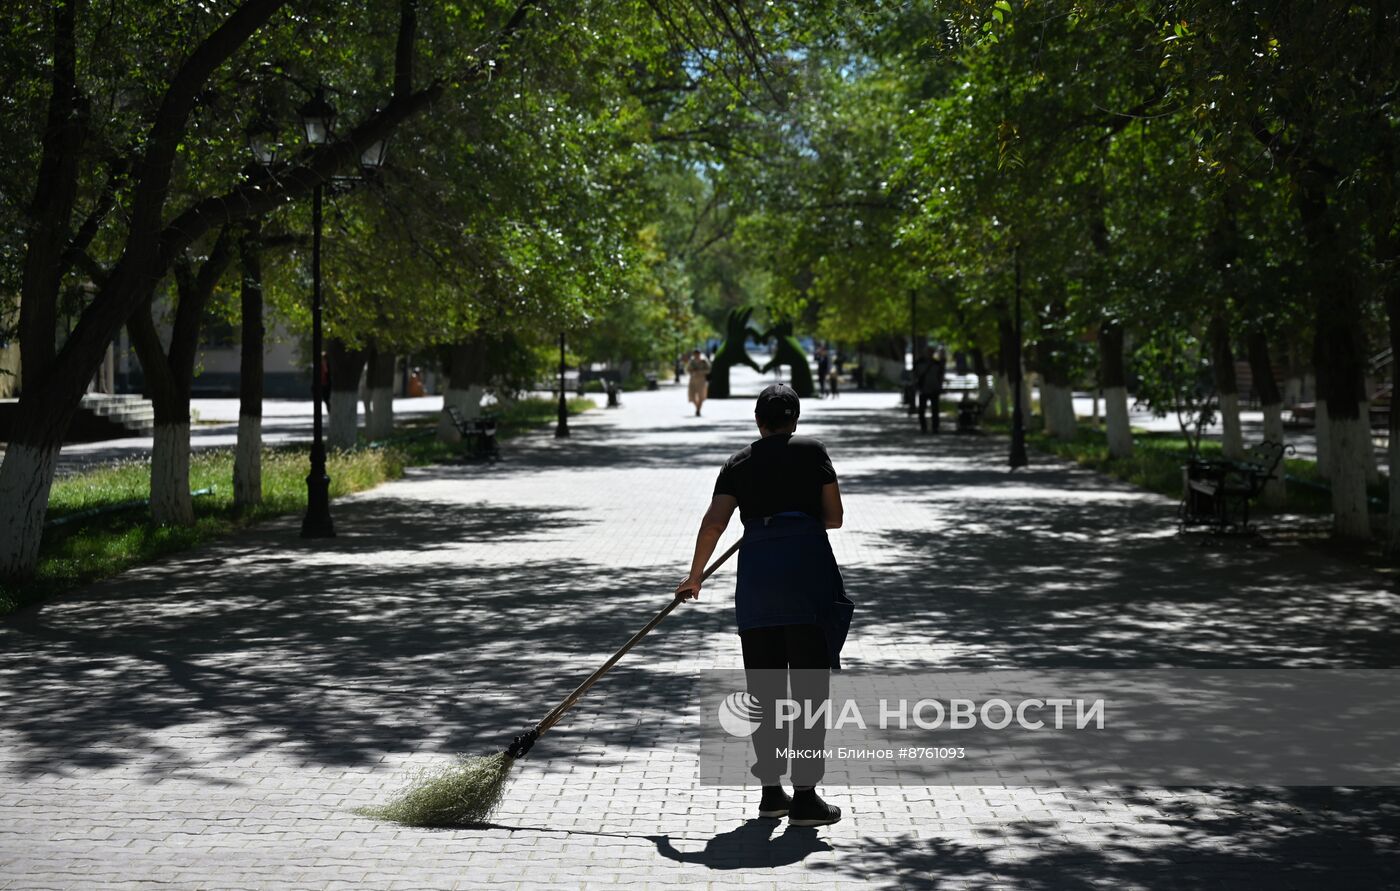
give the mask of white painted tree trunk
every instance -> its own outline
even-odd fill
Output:
[[[1244,456],[1244,450],[1239,409],[1238,393],[1221,393],[1220,398],[1220,413],[1222,428],[1222,452],[1228,460],[1241,460]]]
[[[987,375],[977,375],[977,385],[978,399],[981,404],[986,405],[988,400],[987,397],[992,393],[992,389],[987,379]]]
[[[260,416],[240,414],[235,452],[233,474],[234,499],[237,506],[244,507],[260,504],[262,500],[261,464],[262,439],[261,434],[262,420]]]
[[[1267,482],[1261,494],[1261,501],[1265,506],[1277,509],[1283,507],[1286,500],[1285,459],[1281,458],[1275,477]],[[1282,419],[1282,403],[1263,404],[1263,435],[1266,440],[1286,445],[1285,434]]]
[[[1077,426],[1072,397],[1072,392],[1070,388],[1042,382],[1041,395],[1042,410],[1045,420],[1045,430],[1060,440],[1070,440],[1074,438]]]
[[[376,387],[369,391],[371,408],[367,425],[366,435],[369,439],[376,440],[386,438],[392,434],[394,424],[392,387]]]
[[[36,446],[20,443],[10,443],[0,464],[0,578],[22,578],[31,575],[37,563],[46,512],[60,445]]]
[[[357,442],[359,401],[357,390],[333,390],[330,395],[330,412],[327,443],[331,448],[346,450],[353,449]]]
[[[1106,435],[1109,452],[1112,457],[1130,457],[1133,452],[1133,441],[1129,419],[1128,397],[1126,387],[1107,387],[1104,392],[1104,403],[1106,423]]]
[[[1364,453],[1372,448],[1370,438],[1369,421],[1361,418],[1329,420],[1332,470],[1331,482],[1334,519],[1333,528],[1336,536],[1366,541],[1371,535],[1366,485],[1366,461]]]
[[[1363,401],[1360,406],[1360,414],[1368,434],[1368,445],[1364,454],[1366,478],[1368,486],[1379,483],[1379,469],[1374,442],[1370,437],[1370,401]]]
[[[1330,479],[1332,475],[1332,454],[1331,429],[1325,400],[1318,398],[1315,402],[1315,421],[1314,426],[1317,458],[1316,464],[1319,475],[1325,479]]]
[[[481,413],[481,400],[485,392],[485,387],[477,385],[472,385],[465,389],[447,389],[444,398],[444,410],[441,414],[438,427],[438,437],[442,442],[453,443],[461,442],[461,437],[445,410],[449,407],[456,407],[464,419],[469,420],[477,418]]]
[[[180,423],[160,423],[155,426],[151,466],[151,520],[158,525],[190,526],[194,523],[194,515],[189,478],[190,456],[190,425],[188,421]]]
[[[997,373],[993,378],[993,388],[996,395],[992,414],[999,418],[1008,418],[1012,412],[1011,403],[1012,397],[1008,377]]]

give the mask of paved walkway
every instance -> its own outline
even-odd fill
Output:
[[[949,888],[1376,888],[1400,885],[1400,791],[1355,789],[892,787],[829,790],[850,818],[820,831],[750,820],[755,790],[702,788],[696,782],[696,712],[687,698],[697,669],[738,666],[727,594],[731,570],[652,635],[530,754],[490,829],[423,831],[375,823],[350,813],[397,790],[406,772],[460,752],[491,753],[538,718],[670,596],[721,459],[751,436],[749,400],[708,403],[704,418],[689,417],[681,390],[668,388],[577,419],[567,443],[543,433],[511,442],[507,461],[493,467],[436,466],[334,506],[340,538],[307,544],[291,518],[96,586],[0,628],[0,888],[407,888],[840,885]],[[847,526],[832,536],[859,617],[845,656],[849,667],[1398,666],[1400,599],[1382,578],[1297,545],[1213,551],[1173,539],[1170,501],[1056,462],[1008,476],[1001,442],[975,438],[918,438],[885,393],[805,405],[804,430],[827,440],[846,492]]]

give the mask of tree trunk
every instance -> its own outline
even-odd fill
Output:
[[[1219,401],[1222,429],[1222,452],[1228,460],[1241,460],[1244,456],[1244,450],[1239,409],[1238,386],[1228,325],[1223,315],[1218,313],[1212,319],[1210,328],[1212,363],[1212,372]]]
[[[993,374],[992,386],[995,398],[991,408],[991,415],[999,419],[1004,419],[1010,416],[1011,391],[1008,379],[1005,373],[999,371]]]
[[[1126,386],[1126,372],[1124,360],[1124,331],[1117,322],[1105,322],[1100,327],[1098,341],[1100,356],[1100,381],[1103,391],[1107,443],[1110,456],[1119,458],[1130,457],[1133,451],[1133,441],[1129,419],[1129,411]]]
[[[189,487],[189,470],[190,452],[189,425],[190,379],[181,382],[172,371],[161,347],[148,307],[139,310],[127,327],[143,369],[147,389],[155,410],[155,427],[150,467],[151,479],[150,518],[155,525],[192,525],[194,521],[193,502]]]
[[[987,404],[987,398],[991,392],[991,386],[988,380],[988,370],[984,355],[980,348],[973,348],[971,352],[972,366],[977,379],[977,397],[980,404]]]
[[[151,466],[151,520],[158,525],[188,526],[194,524],[194,511],[189,479],[190,455],[190,426],[188,420],[182,423],[157,422],[155,426]],[[185,412],[188,419],[188,401]]]
[[[1358,417],[1333,417],[1329,418],[1333,457],[1331,485],[1333,493],[1334,531],[1341,537],[1365,540],[1371,537],[1368,496],[1366,482],[1366,452],[1373,450],[1368,422]]]
[[[162,346],[152,318],[150,301],[136,312],[128,324],[129,337],[142,367],[146,391],[153,403],[155,428],[150,466],[150,515],[155,525],[191,525],[194,521],[193,501],[188,487],[189,471],[189,381],[182,387]],[[172,332],[171,353],[175,351],[176,334]]]
[[[0,572],[8,579],[23,579],[31,576],[37,564],[50,491],[61,446],[61,435],[55,440],[23,440],[23,431],[15,430],[7,447],[0,468],[0,552]]]
[[[1057,335],[1044,334],[1036,347],[1041,383],[1041,408],[1046,432],[1063,441],[1073,440],[1078,426],[1073,405],[1073,395],[1062,342]]]
[[[242,277],[240,298],[241,313],[240,411],[233,470],[234,504],[241,509],[246,509],[261,503],[262,404],[264,388],[264,345],[265,335],[260,248],[260,223],[254,220],[244,226],[238,245]]]
[[[174,266],[178,297],[168,348],[162,348],[152,315],[151,299],[134,313],[126,326],[141,363],[155,412],[155,434],[151,465],[151,518],[156,525],[192,525],[195,517],[189,486],[189,449],[190,399],[203,310],[232,257],[232,244],[227,228],[216,241],[209,256],[196,273],[188,257],[182,257]]]
[[[330,399],[327,443],[329,447],[344,450],[353,449],[358,441],[359,382],[366,363],[367,355],[364,349],[350,349],[340,338],[329,338],[327,344],[327,356],[330,378]]]
[[[1286,442],[1282,420],[1282,396],[1275,380],[1266,337],[1262,332],[1254,331],[1247,336],[1246,345],[1255,391],[1259,398],[1264,416],[1264,439],[1285,446]],[[1286,499],[1285,465],[1281,461],[1275,478],[1267,482],[1261,494],[1262,503],[1276,509],[1284,506]]]
[[[52,14],[52,42],[49,100],[38,168],[24,235],[25,252],[20,289],[19,335],[21,372],[25,385],[16,408],[13,427],[0,468],[0,576],[11,581],[30,577],[37,565],[48,499],[64,434],[77,410],[85,384],[101,356],[95,352],[87,368],[55,362],[55,333],[59,291],[67,265],[63,258],[70,244],[72,213],[77,194],[79,154],[84,134],[76,76],[76,1],[47,5]],[[100,342],[104,349],[113,332],[108,330]]]
[[[1077,423],[1072,400],[1072,390],[1067,386],[1046,381],[1043,385],[1041,394],[1042,410],[1045,415],[1047,431],[1060,440],[1073,440],[1076,434]]]
[[[392,392],[396,362],[396,357],[392,351],[376,348],[371,354],[367,376],[367,384],[370,402],[370,408],[366,434],[370,440],[379,440],[392,436],[394,424]]]
[[[1362,287],[1337,230],[1328,217],[1328,188],[1310,173],[1300,176],[1296,199],[1310,258],[1309,270],[1314,300],[1319,398],[1319,462],[1330,469],[1335,534],[1340,537],[1365,540],[1370,538],[1369,510],[1366,483],[1367,450],[1371,449],[1368,420],[1359,414],[1365,398],[1364,341],[1360,327]],[[1322,457],[1322,435],[1325,426],[1329,456]],[[1321,406],[1325,400],[1327,424],[1322,424]]]
[[[1003,306],[998,309],[998,330],[1000,346],[1000,359],[1006,392],[1004,415],[1009,419],[1014,412],[1015,388],[1020,387],[1024,422],[1028,428],[1033,411],[1031,377],[1026,370],[1026,364],[1023,360],[1018,362],[1016,357],[1020,356],[1013,317],[1008,309]]]
[[[484,394],[486,346],[484,336],[477,334],[451,347],[448,357],[448,383],[444,398],[444,410],[439,420],[438,436],[442,441],[453,443],[460,442],[460,435],[445,411],[449,407],[455,407],[464,419],[471,420],[481,415],[481,400]]]

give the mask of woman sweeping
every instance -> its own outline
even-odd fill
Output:
[[[744,526],[735,597],[737,621],[749,691],[758,701],[763,719],[752,737],[757,759],[752,771],[763,785],[759,817],[787,817],[793,826],[819,826],[838,822],[842,810],[821,800],[816,788],[825,770],[821,757],[796,759],[791,767],[792,797],[780,785],[789,765],[781,750],[821,751],[825,735],[821,721],[808,729],[800,719],[790,728],[776,726],[773,718],[776,698],[786,696],[790,680],[793,699],[818,704],[829,698],[829,670],[837,669],[852,611],[825,531],[842,525],[842,506],[835,471],[821,442],[794,434],[801,406],[796,392],[784,383],[766,387],[757,399],[755,418],[761,437],[729,458],[720,472],[711,503],[700,525],[690,574],[676,589],[680,599],[698,598],[704,569],[737,506]]]

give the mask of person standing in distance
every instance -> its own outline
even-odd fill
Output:
[[[735,453],[723,466],[697,536],[691,571],[675,590],[679,599],[699,598],[703,571],[737,507],[744,527],[735,594],[736,617],[749,691],[760,703],[761,723],[752,738],[757,761],[751,770],[762,784],[759,817],[788,817],[792,826],[818,826],[838,822],[842,810],[823,801],[815,789],[825,772],[821,752],[826,732],[820,719],[810,729],[802,719],[785,728],[774,725],[775,701],[785,697],[790,683],[794,700],[819,704],[829,699],[829,670],[837,669],[853,610],[827,537],[827,530],[841,527],[844,516],[835,470],[821,441],[795,434],[801,404],[795,391],[786,384],[773,384],[760,392],[754,414],[761,438]],[[795,794],[789,797],[780,783],[789,766],[782,750],[817,752],[816,757],[794,758],[790,772]]]
[[[930,434],[930,419],[932,434],[940,433],[940,416],[941,396],[946,368],[946,356],[941,349],[936,350],[931,346],[925,349],[925,354],[914,363],[913,372],[917,403],[917,410],[921,432]],[[926,412],[931,412],[931,419],[926,417]]]
[[[688,401],[695,406],[695,416],[701,416],[701,407],[707,396],[708,376],[711,370],[711,363],[704,357],[699,349],[695,349],[686,365],[686,371],[688,375]]]

